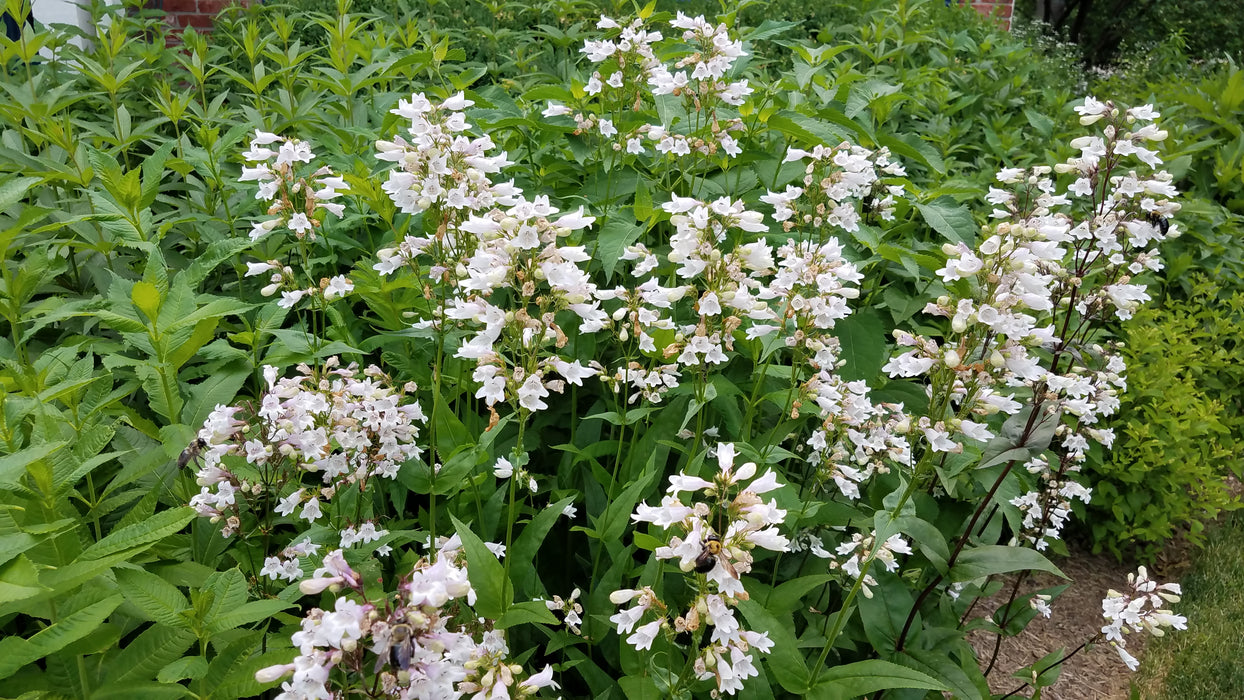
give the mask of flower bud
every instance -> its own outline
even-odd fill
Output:
[[[961,358],[958,352],[954,349],[950,349],[945,352],[943,359],[947,367],[954,368],[958,367],[961,363]]]
[[[254,675],[256,682],[263,684],[271,683],[276,681],[291,673],[295,670],[294,664],[290,664],[276,665],[257,670]]]

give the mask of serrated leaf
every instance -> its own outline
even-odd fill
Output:
[[[927,224],[935,231],[953,243],[962,243],[970,247],[974,244],[977,227],[971,213],[965,206],[957,204],[947,198],[943,198],[930,204],[915,204]]]
[[[192,656],[178,659],[162,668],[157,675],[157,680],[163,683],[174,683],[181,680],[202,678],[207,672],[208,664],[205,658],[201,656]]]
[[[55,451],[68,444],[65,440],[38,444],[11,454],[0,457],[0,484],[17,482],[25,473],[28,466],[46,457]]]
[[[134,304],[149,320],[153,321],[157,318],[162,301],[162,296],[156,285],[146,281],[137,281],[131,288],[131,300]]]
[[[171,627],[190,628],[190,621],[181,613],[190,607],[188,602],[177,587],[156,575],[140,569],[119,568],[114,572],[118,586],[125,598],[151,620]]]
[[[180,507],[160,512],[140,523],[118,529],[86,549],[78,556],[77,561],[97,559],[132,548],[155,542],[180,530],[195,517],[194,509],[187,507]]]
[[[226,610],[221,614],[206,621],[209,631],[215,634],[266,619],[283,610],[293,607],[293,604],[285,601],[272,599],[267,599],[249,602],[237,608]]]
[[[180,657],[195,642],[195,635],[189,630],[173,628],[156,624],[141,633],[117,654],[111,655],[104,667],[106,671],[104,687],[111,687],[128,682],[142,681],[154,677],[158,670]]]

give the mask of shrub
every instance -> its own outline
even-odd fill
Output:
[[[1184,534],[1194,543],[1203,542],[1205,526],[1223,511],[1240,507],[1228,478],[1244,474],[1239,436],[1244,433],[1244,412],[1239,387],[1244,385],[1244,370],[1237,359],[1244,348],[1244,292],[1224,296],[1217,285],[1203,277],[1194,277],[1190,296],[1138,312],[1135,323],[1124,332],[1123,355],[1129,367],[1129,389],[1122,397],[1115,446],[1099,461],[1090,461],[1087,473],[1095,493],[1085,518],[1097,543],[1113,551],[1151,557],[1171,538]]]

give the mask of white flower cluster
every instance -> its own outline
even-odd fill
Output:
[[[321,279],[318,285],[303,288],[299,287],[293,268],[274,260],[259,262],[248,262],[245,276],[249,277],[269,273],[269,284],[260,289],[263,296],[271,296],[280,291],[283,297],[276,303],[282,308],[291,308],[304,298],[319,297],[326,301],[333,301],[347,296],[354,291],[354,284],[347,275],[340,275]]]
[[[580,634],[581,616],[583,609],[582,605],[578,602],[581,592],[580,588],[575,588],[566,600],[556,594],[551,600],[544,601],[547,608],[553,612],[560,612],[563,617],[563,622],[573,634]]]
[[[417,401],[403,402],[415,389],[412,383],[394,390],[387,376],[376,366],[359,372],[356,366],[341,367],[334,356],[316,370],[301,364],[295,377],[278,379],[276,367],[264,367],[267,389],[257,406],[216,406],[197,435],[202,445],[197,481],[203,490],[189,501],[199,514],[217,521],[229,513],[222,534],[229,537],[240,527],[241,502],[251,501],[252,509],[262,498],[277,500],[276,513],[289,517],[301,506],[299,517],[312,523],[322,516],[320,499],[327,501],[344,485],[357,484],[361,490],[372,477],[394,478],[401,464],[420,455],[418,424],[427,421]],[[302,487],[300,483],[305,473],[319,473],[324,487]],[[279,493],[289,487],[290,493],[278,499]]]
[[[544,686],[556,689],[551,666],[525,678],[522,666],[508,662],[508,648],[501,630],[486,631],[476,618],[458,611],[461,603],[471,604],[475,599],[463,558],[450,551],[441,551],[434,560],[420,559],[412,573],[400,582],[395,599],[376,604],[339,596],[332,611],[312,609],[291,638],[299,653],[292,662],[261,669],[254,677],[263,684],[293,675],[282,684],[278,700],[325,700],[342,696],[355,685],[379,688],[386,697],[413,700],[420,698],[528,698]],[[302,590],[312,595],[328,588],[348,588],[362,596],[358,574],[349,568],[338,550],[329,554],[315,578],[303,581]]]
[[[874,151],[845,142],[834,146],[817,145],[810,151],[791,147],[782,162],[808,161],[801,187],[790,185],[782,192],[769,191],[761,200],[775,207],[774,219],[788,232],[798,228],[802,232],[830,227],[852,232],[859,230],[861,215],[855,202],[860,202],[865,212],[887,221],[893,220],[896,197],[903,197],[905,190],[902,184],[888,184],[884,178],[900,178],[906,175],[905,168],[884,148]]]
[[[1151,579],[1143,565],[1135,575],[1128,574],[1128,590],[1121,593],[1111,589],[1102,603],[1103,616],[1107,623],[1102,629],[1102,633],[1115,649],[1129,670],[1136,670],[1139,662],[1126,651],[1125,634],[1147,631],[1158,638],[1164,635],[1164,628],[1186,630],[1187,619],[1168,610],[1165,605],[1179,602],[1182,591],[1178,583],[1159,584]]]
[[[607,38],[586,40],[581,50],[596,67],[583,88],[588,98],[598,103],[595,110],[588,104],[577,110],[552,101],[542,113],[545,118],[572,116],[576,135],[595,132],[611,143],[614,150],[636,155],[645,153],[645,141],[662,155],[685,156],[694,152],[712,156],[720,151],[734,158],[742,152],[734,134],[745,128],[741,119],[718,114],[717,106],[740,107],[753,91],[747,80],[731,81],[725,77],[739,57],[745,56],[741,42],[731,37],[725,24],[713,25],[700,16],[692,18],[679,12],[669,25],[681,31],[682,48],[663,47],[662,54],[676,54],[672,64],[666,66],[656,55],[655,45],[665,39],[660,32],[645,30],[642,19],[635,19],[625,26],[603,14],[596,28],[611,32]],[[666,94],[681,98],[689,114],[699,115],[689,133],[678,133],[665,125],[643,124],[622,134],[614,123],[626,114],[639,111],[643,104]]]
[[[298,580],[303,576],[299,558],[309,556],[313,556],[318,552],[320,545],[313,543],[308,538],[286,547],[276,556],[266,557],[260,575],[265,576],[272,580],[284,579],[291,582]]]
[[[860,565],[879,560],[888,572],[896,572],[899,566],[895,554],[912,554],[913,551],[907,541],[897,534],[890,536],[877,547],[876,531],[866,536],[857,532],[852,535],[852,539],[839,545],[836,550],[838,556],[850,556],[843,562],[832,562],[831,567],[835,568],[839,567],[854,579],[858,579],[866,569]],[[861,591],[866,598],[874,596],[869,586],[877,586],[877,581],[869,574],[865,574],[861,584]]]
[[[487,154],[495,145],[487,135],[472,139],[464,134],[470,127],[462,111],[475,104],[460,92],[435,106],[421,93],[412,95],[410,101],[402,100],[392,113],[410,120],[409,141],[398,135],[393,141],[376,141],[378,159],[396,164],[382,187],[400,211],[412,214],[435,208],[443,215],[455,216],[454,212],[486,210],[496,205],[511,206],[520,192],[512,183],[494,184],[488,177],[510,164],[504,152],[494,155]]]
[[[1065,464],[1057,471],[1051,471],[1046,459],[1034,459],[1025,465],[1029,473],[1036,475],[1040,483],[1040,489],[1032,490],[1010,500],[1011,505],[1015,506],[1023,516],[1021,537],[1037,549],[1042,551],[1048,548],[1050,541],[1060,537],[1063,527],[1069,522],[1072,511],[1072,502],[1077,499],[1086,504],[1091,501],[1091,489],[1069,478],[1069,473],[1078,471],[1078,465],[1069,466]],[[1070,455],[1065,455],[1063,462],[1073,461]]]
[[[715,680],[718,692],[733,694],[743,688],[743,681],[757,674],[750,651],[754,648],[765,654],[773,647],[766,634],[743,629],[734,614],[736,604],[749,598],[739,576],[750,571],[755,547],[781,552],[788,550],[789,540],[777,531],[787,512],[777,507],[775,499],[766,503],[759,495],[781,488],[772,469],[757,477],[757,464],[750,462],[736,466],[734,444],[724,442],[716,447],[718,470],[712,481],[683,473],[670,477],[670,486],[659,507],[641,503],[632,517],[636,522],[648,522],[664,529],[677,528],[685,534],[654,550],[657,560],[678,559],[680,570],[704,574],[695,582],[698,592],[685,613],[670,620],[670,609],[650,588],[617,590],[609,597],[615,605],[635,604],[611,617],[620,634],[630,634],[626,641],[638,649],[649,649],[663,628],[677,633],[692,632],[698,646],[707,625],[713,632],[703,647],[695,649],[694,669],[699,680]],[[679,494],[702,492],[709,500],[684,505]],[[657,618],[636,628],[649,610],[656,613]],[[729,522],[724,532],[714,532],[712,523]]]
[[[1145,177],[1137,173],[1161,162],[1140,144],[1162,140],[1166,134],[1147,122],[1158,116],[1147,106],[1124,111],[1089,98],[1080,109],[1085,124],[1104,122],[1101,134],[1074,140],[1081,154],[1054,167],[1006,168],[998,173],[998,181],[1010,189],[991,188],[988,198],[998,222],[983,228],[984,239],[975,250],[961,243],[943,246],[948,261],[938,272],[950,292],[927,306],[924,312],[950,319],[951,335],[942,342],[900,331],[894,333],[901,350],[883,368],[894,377],[930,376],[932,396],[950,394],[954,415],[921,427],[932,451],[959,451],[961,436],[983,443],[993,435],[977,418],[1000,412],[1015,414],[1023,407],[1012,395],[1021,386],[1035,398],[1028,431],[1042,421],[1062,418],[1053,435],[1060,457],[1054,470],[1039,459],[1030,471],[1040,481],[1037,487],[1009,502],[1024,514],[1023,538],[1041,550],[1062,531],[1075,498],[1087,502],[1091,492],[1071,479],[1093,441],[1110,448],[1115,434],[1099,424],[1119,407],[1118,393],[1126,388],[1124,363],[1111,348],[1088,342],[1095,326],[1115,319],[1126,320],[1148,296],[1132,275],[1161,268],[1155,244],[1179,232],[1166,218],[1178,210],[1170,175],[1162,171]],[[1075,182],[1061,195],[1053,174],[1074,174]]]
[[[255,137],[243,156],[249,165],[242,169],[241,182],[255,181],[260,184],[254,198],[273,203],[266,212],[271,218],[254,224],[249,238],[256,241],[282,225],[287,228],[300,240],[304,238],[316,239],[315,229],[322,225],[323,215],[321,211],[331,213],[339,218],[343,215],[344,205],[331,202],[349,189],[343,178],[336,176],[327,166],[317,169],[309,175],[300,175],[294,171],[299,163],[310,164],[315,156],[308,143],[285,138],[273,133],[256,130]],[[267,147],[277,143],[281,144],[274,150]]]

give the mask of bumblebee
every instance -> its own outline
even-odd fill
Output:
[[[1167,235],[1170,227],[1170,223],[1168,219],[1154,210],[1147,215],[1147,221],[1152,225],[1159,229],[1159,230],[1163,236]]]
[[[709,533],[704,539],[702,552],[695,558],[694,569],[697,573],[706,574],[713,570],[719,561],[729,575],[737,579],[738,575],[733,565],[725,555],[720,537],[714,533]]]
[[[203,438],[197,438],[187,446],[180,455],[177,461],[178,468],[184,468],[192,462],[197,464],[202,450],[207,444]]]
[[[393,624],[390,630],[390,663],[395,669],[408,671],[415,648],[414,630],[408,623]]]

